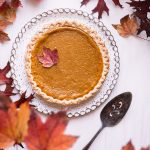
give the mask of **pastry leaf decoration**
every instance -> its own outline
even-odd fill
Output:
[[[43,48],[42,54],[43,52],[42,56],[40,55],[38,55],[38,59],[41,64],[42,62],[42,66],[46,68],[48,68],[52,67],[52,66],[57,64],[58,62],[58,53],[57,49],[52,50],[48,48],[44,47]]]
[[[120,35],[120,36],[125,37],[132,35],[135,35],[136,34],[139,27],[137,20],[135,16],[130,17],[129,15],[128,15],[124,17],[120,20],[120,24],[114,25],[113,26],[118,32]]]

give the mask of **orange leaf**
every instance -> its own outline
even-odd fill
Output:
[[[10,22],[6,20],[2,19],[0,19],[0,30],[4,30],[9,24],[10,26]]]
[[[29,150],[68,150],[74,143],[77,139],[77,137],[69,135],[65,135],[64,132],[68,122],[66,118],[66,114],[63,112],[58,112],[60,113],[50,115],[47,119],[45,123],[42,123],[41,119],[34,113],[32,113],[31,118],[29,124],[29,128],[28,135],[25,139],[25,142]]]
[[[27,103],[22,104],[20,108],[21,109],[17,109],[14,103],[10,103],[8,109],[9,110],[0,109],[0,118],[1,122],[0,127],[0,148],[7,148],[5,147],[11,146],[15,144],[21,144],[21,143],[24,139],[24,138],[27,134],[28,126],[29,114],[30,116],[29,104]]]
[[[8,36],[8,34],[0,30],[0,42],[2,42],[2,43],[6,41],[9,41],[10,39]]]
[[[135,150],[133,145],[131,141],[129,141],[128,144],[123,147],[122,150]]]
[[[131,17],[128,15],[124,17],[120,20],[120,24],[116,25],[113,25],[113,27],[117,30],[120,35],[120,36],[125,37],[129,36],[130,35],[135,35],[136,34],[139,27],[136,17]]]

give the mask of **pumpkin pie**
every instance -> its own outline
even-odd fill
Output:
[[[78,104],[86,100],[99,90],[104,81],[109,70],[109,57],[107,49],[101,40],[97,32],[86,26],[82,24],[77,22],[67,21],[63,21],[48,25],[38,33],[37,33],[29,44],[27,49],[26,60],[26,69],[28,78],[31,85],[37,96],[39,96],[45,100],[56,104],[67,105]],[[42,63],[39,61],[38,56],[42,54],[43,48],[44,46],[48,49],[57,49],[58,55],[58,62],[50,67],[43,67]]]

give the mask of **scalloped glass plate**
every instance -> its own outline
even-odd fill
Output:
[[[25,56],[26,48],[29,42],[31,41],[32,37],[46,25],[58,21],[66,20],[77,21],[86,25],[97,31],[101,38],[103,42],[107,48],[109,52],[110,60],[110,67],[109,72],[106,79],[101,88],[94,97],[90,98],[89,100],[82,104],[77,106],[69,106],[71,107],[65,109],[67,109],[67,116],[70,117],[77,117],[82,115],[82,116],[94,110],[100,106],[104,101],[106,101],[109,96],[114,88],[116,84],[119,73],[120,64],[119,63],[119,55],[117,46],[111,33],[104,25],[101,21],[89,14],[80,10],[68,9],[57,9],[53,10],[50,10],[41,14],[38,15],[30,20],[21,30],[16,38],[12,48],[10,61],[12,78],[14,79],[14,85],[16,89],[20,91],[20,94],[27,90],[28,95],[32,93],[33,93],[32,89],[28,81],[25,69]],[[46,114],[53,112],[56,112],[63,109],[64,111],[64,107],[57,107],[40,99],[36,97],[32,100],[31,104],[34,105],[37,110]]]

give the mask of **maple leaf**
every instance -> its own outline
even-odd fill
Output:
[[[96,6],[92,11],[92,13],[98,13],[98,18],[101,18],[102,17],[102,13],[105,11],[109,16],[109,9],[107,5],[106,4],[105,0],[98,0],[98,2]],[[122,5],[121,5],[119,0],[111,0],[113,1],[115,5],[120,6],[122,9]],[[91,1],[92,0],[82,0],[81,5],[81,6],[85,5]]]
[[[120,6],[122,9],[122,5],[121,5],[119,0],[111,0],[113,1],[115,5]]]
[[[11,101],[9,97],[2,95],[0,95],[0,110],[2,110],[7,111],[9,107],[9,106],[11,103]]]
[[[30,96],[26,98],[26,92],[24,92],[21,96],[19,100],[15,102],[16,107],[19,108],[20,106],[21,105],[26,102],[29,102],[35,97],[31,94]]]
[[[28,123],[30,115],[29,103],[23,103],[20,107],[20,109],[17,109],[14,103],[10,103],[8,110],[6,110],[0,109],[0,118],[1,122],[0,127],[0,148],[6,148],[15,144],[21,144],[21,142],[25,139],[23,138],[27,135],[28,127]]]
[[[136,34],[139,27],[136,17],[132,16],[134,17],[131,17],[128,15],[124,17],[120,20],[120,24],[116,25],[113,25],[113,26],[118,32],[122,37],[126,37],[130,35],[135,35]]]
[[[126,145],[121,149],[124,150],[135,150],[133,145],[131,141],[130,141],[126,144],[128,145]]]
[[[16,9],[15,9],[12,7],[6,2],[0,7],[0,13],[1,17],[2,17],[6,20],[11,23],[13,23],[16,18]]]
[[[15,93],[13,93],[13,89],[14,89],[12,86],[12,82],[8,84],[6,84],[6,89],[4,91],[0,91],[0,95],[6,96],[10,97],[9,96],[15,95]]]
[[[109,10],[104,0],[99,0],[97,5],[92,11],[92,13],[94,13],[98,12],[98,18],[101,18],[103,11],[106,11],[109,16]]]
[[[32,112],[30,121],[29,122],[29,128],[27,137],[25,138],[25,142],[29,150],[68,150],[74,143],[77,139],[77,137],[69,135],[65,135],[64,132],[68,122],[66,118],[66,113],[64,112],[60,112],[56,114],[49,115],[45,123],[42,122],[40,118],[36,114]]]
[[[81,2],[81,6],[88,4],[90,1],[91,0],[84,0]]]
[[[6,75],[10,70],[10,63],[8,62],[6,66],[7,67],[5,67],[2,69],[0,69],[0,85],[5,84],[11,84],[12,82],[12,78],[10,78],[6,77]]]
[[[2,19],[0,19],[0,30],[4,30],[9,24],[10,26],[10,22],[6,20]]]
[[[148,0],[143,1],[139,1],[131,0],[132,1],[127,3],[131,6],[129,7],[131,7],[135,10],[133,14],[134,15],[140,20],[140,26],[138,30],[138,33],[136,34],[140,34],[142,31],[146,31],[147,37],[150,37],[150,19],[148,18],[148,14],[150,11],[150,1]]]
[[[0,31],[0,42],[2,42],[2,43],[6,41],[9,41],[11,39],[7,36],[9,35],[1,30]]]
[[[43,56],[38,56],[38,59],[41,64],[42,62],[43,67],[48,67],[46,68],[51,67],[54,65],[58,63],[58,53],[57,49],[55,49],[52,51],[51,49],[44,47],[43,48]]]
[[[19,0],[11,0],[11,7],[15,9],[19,8],[17,7],[22,7],[21,1]]]

